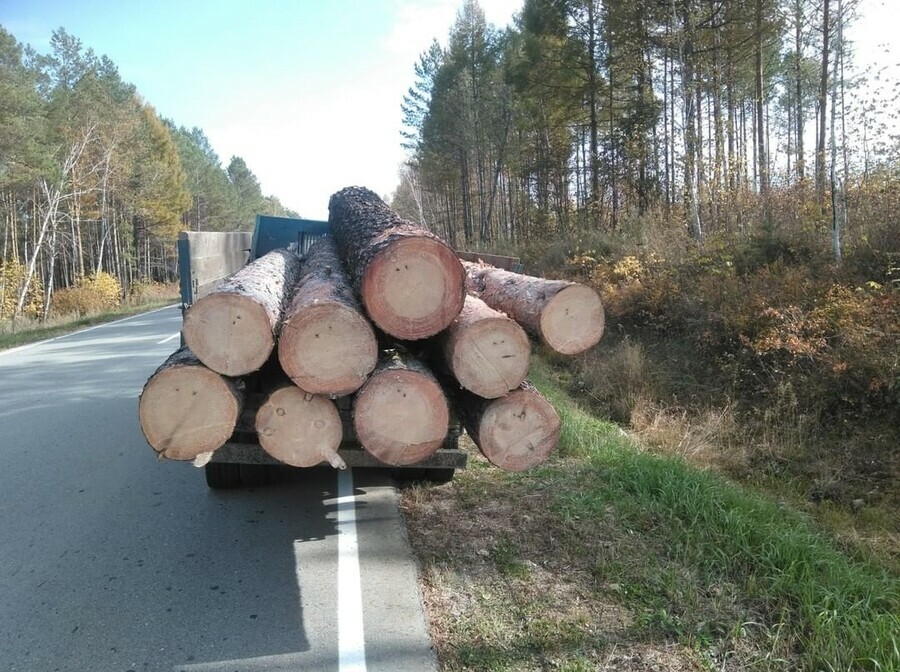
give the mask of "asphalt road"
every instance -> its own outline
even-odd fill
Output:
[[[159,462],[142,437],[137,418],[137,398],[145,380],[177,345],[181,319],[178,308],[168,308],[0,354],[0,669],[10,672],[117,671],[245,672],[266,670],[425,672],[436,668],[425,627],[415,573],[394,490],[382,472],[352,473],[353,496],[338,500],[338,473],[330,469],[299,470],[274,486],[217,492],[207,489],[202,471],[184,463]],[[347,576],[359,576],[359,590],[346,592]],[[362,622],[362,632],[354,645],[353,621]],[[338,571],[343,572],[344,593],[339,596]],[[356,522],[348,528],[347,512]]]

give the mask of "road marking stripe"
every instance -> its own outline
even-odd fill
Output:
[[[0,351],[0,357],[17,352],[72,336],[85,333],[93,330],[127,321],[165,310],[180,304],[173,304],[171,305],[112,321],[103,323],[51,338],[20,346],[6,350]]]
[[[157,343],[158,344],[164,344],[171,341],[180,336],[180,332],[178,332],[174,334],[165,338]]]
[[[352,469],[338,470],[337,524],[338,530],[338,628],[339,672],[366,672],[365,645],[363,619],[363,610],[356,524],[355,503],[353,488]]]

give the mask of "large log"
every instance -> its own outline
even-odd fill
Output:
[[[218,288],[197,301],[185,312],[183,330],[185,342],[202,362],[211,369],[224,375],[239,376],[258,370],[268,359],[274,347],[284,305],[299,276],[300,259],[294,252],[284,249],[276,249],[245,266]]]
[[[526,381],[520,387],[499,399],[487,400],[463,390],[453,391],[455,407],[467,432],[484,455],[493,464],[507,471],[522,471],[542,463],[547,459],[558,443],[561,429],[561,421],[554,407],[539,391]]]
[[[530,345],[527,335],[518,324],[501,313],[492,309],[481,300],[470,295],[466,297],[465,304],[460,314],[441,336],[441,352],[446,366],[462,387],[483,398],[497,398],[518,387],[524,380],[528,371],[530,359]]]
[[[466,270],[468,290],[473,293],[494,309],[504,312],[534,336],[558,353],[572,355],[582,352],[596,344],[602,336],[604,328],[604,311],[600,298],[594,290],[581,284],[524,275],[477,263],[463,262]]]
[[[331,239],[326,237],[312,246],[303,259],[300,278],[294,295],[285,311],[278,342],[278,358],[285,373],[302,389],[315,394],[345,395],[356,391],[365,381],[376,365],[378,358],[378,346],[375,334],[353,293],[348,278]]]
[[[451,248],[432,233],[396,215],[373,191],[358,187],[348,187],[333,195],[329,203],[329,222],[339,252],[346,264],[356,290],[371,320],[389,335],[405,340],[416,340],[432,336],[445,329],[461,310],[465,294],[465,275],[460,262]]]
[[[396,466],[414,464],[427,458],[439,449],[447,436],[449,425],[449,407],[441,386],[422,362],[404,353],[389,350],[380,360],[373,373],[357,394],[354,401],[353,419],[356,435],[364,449],[384,463]]]
[[[336,452],[342,440],[342,424],[336,405],[325,396],[312,394],[293,385],[284,385],[275,389],[268,395],[256,414],[255,425],[261,447],[272,456],[286,464],[298,467],[312,467],[325,461],[336,467],[346,466]]]
[[[168,357],[147,382],[139,398],[139,417],[142,430],[148,442],[161,457],[178,460],[191,460],[218,448],[226,442],[234,430],[243,401],[243,386],[237,381],[230,380],[210,370],[185,346]]]

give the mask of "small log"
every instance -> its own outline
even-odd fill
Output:
[[[285,302],[299,276],[300,259],[294,252],[283,249],[276,249],[242,268],[218,288],[197,301],[185,312],[183,328],[185,342],[206,366],[222,375],[239,376],[256,371],[266,362],[274,348]]]
[[[261,447],[269,454],[285,464],[298,467],[312,467],[325,461],[339,468],[346,467],[337,453],[343,435],[341,419],[334,402],[321,395],[314,395],[293,385],[286,385],[277,388],[268,395],[256,414],[255,425]]]
[[[330,238],[324,238],[312,246],[303,259],[301,275],[293,297],[285,311],[278,342],[278,357],[282,368],[297,386],[314,394],[345,395],[357,391],[377,364],[378,346],[375,334],[353,293],[346,273]]]
[[[373,191],[359,187],[349,187],[331,196],[329,204],[329,220],[337,248],[348,269],[354,288],[371,320],[387,334],[402,340],[416,340],[430,337],[445,329],[461,310],[465,295],[465,275],[460,262],[451,248],[439,238],[425,229],[396,215]]]
[[[522,471],[543,463],[558,444],[561,428],[560,418],[553,406],[539,391],[526,381],[520,387],[499,399],[487,400],[463,390],[453,391],[455,406],[468,433],[483,454],[492,464],[508,471]]]
[[[528,372],[531,348],[527,335],[517,323],[489,306],[479,299],[469,295],[460,314],[441,336],[441,352],[446,366],[462,387],[483,398],[497,398],[518,387],[524,380]]]
[[[142,430],[148,442],[161,457],[177,460],[192,460],[204,453],[214,451],[226,442],[233,432],[243,403],[243,386],[237,381],[230,380],[209,369],[185,346],[168,357],[147,382],[139,398],[139,417]]]
[[[507,314],[532,335],[560,354],[573,355],[584,351],[596,344],[603,335],[605,318],[602,303],[596,292],[589,287],[575,283],[524,275],[481,264],[463,262],[467,275],[467,288],[491,307]]]
[[[396,466],[414,464],[427,458],[442,446],[449,430],[449,407],[441,386],[423,363],[407,354],[389,350],[379,362],[369,379],[356,395],[353,410],[353,423],[358,440],[365,450],[384,463]]]

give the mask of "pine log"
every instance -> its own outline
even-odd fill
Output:
[[[300,259],[294,252],[284,249],[276,249],[245,266],[214,291],[200,299],[187,310],[184,317],[183,332],[185,341],[200,360],[211,369],[224,375],[239,376],[258,370],[267,360],[273,350],[285,303],[299,276]]]
[[[256,414],[255,425],[261,447],[269,454],[285,464],[298,467],[310,467],[327,461],[337,467],[345,466],[336,453],[342,439],[342,424],[336,405],[325,396],[312,394],[292,385],[284,385],[275,389],[268,395]]]
[[[364,449],[384,463],[396,466],[414,464],[427,458],[439,449],[447,436],[449,425],[449,407],[441,387],[433,375],[422,362],[404,353],[389,350],[381,358],[373,373],[357,394],[354,402],[353,419],[356,435]]]
[[[193,460],[203,453],[214,451],[226,442],[233,432],[243,403],[243,385],[238,381],[230,380],[209,369],[186,347],[182,347],[168,358],[147,381],[139,398],[139,417],[142,430],[148,442],[161,457],[178,460]]]
[[[352,291],[347,274],[330,238],[324,238],[312,246],[303,259],[300,277],[295,293],[284,313],[284,318],[278,341],[278,358],[285,373],[302,389],[315,394],[345,395],[357,391],[377,364],[378,346],[375,334]]]
[[[444,363],[462,387],[483,398],[497,398],[518,387],[524,380],[528,372],[531,348],[527,335],[517,323],[473,296],[469,295],[460,314],[441,336],[441,351]]]
[[[558,443],[561,429],[561,421],[552,404],[532,385],[526,381],[520,387],[499,399],[487,400],[463,390],[453,391],[455,407],[467,432],[484,455],[493,464],[507,471],[522,471],[542,463],[547,459]]]
[[[573,355],[584,351],[596,344],[602,336],[605,322],[603,306],[599,297],[593,289],[580,284],[519,274],[482,264],[463,262],[467,276],[467,288],[491,307],[507,314],[532,335],[560,354]]]
[[[403,340],[417,340],[435,335],[448,326],[462,309],[465,293],[465,275],[460,262],[451,248],[439,238],[425,229],[396,215],[373,191],[359,187],[348,187],[333,195],[329,203],[329,220],[337,248],[348,269],[354,288],[372,321],[387,334]]]

